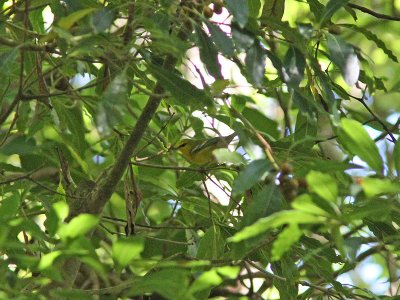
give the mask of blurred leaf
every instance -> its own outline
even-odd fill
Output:
[[[245,107],[242,111],[242,115],[259,131],[269,135],[273,137],[274,138],[279,138],[280,133],[278,129],[278,125],[276,121],[272,120],[266,116],[258,109],[253,108],[249,107]]]
[[[91,25],[93,28],[95,33],[100,33],[104,32],[111,27],[117,15],[117,11],[116,10],[106,7],[102,9],[91,15]]]
[[[68,224],[63,224],[63,226],[59,228],[58,235],[64,240],[77,238],[77,237],[85,235],[87,233],[97,225],[99,221],[98,217],[95,216],[90,214],[81,214],[71,220]]]
[[[48,268],[53,265],[54,261],[60,256],[62,255],[62,251],[58,250],[57,250],[46,254],[41,257],[38,267],[39,270],[43,270]]]
[[[224,237],[222,236],[220,228],[217,226],[212,226],[206,231],[204,235],[201,239],[199,245],[197,253],[197,259],[220,259],[224,253],[225,241]]]
[[[240,172],[238,177],[236,178],[234,182],[232,191],[232,195],[237,195],[241,194],[263,179],[270,169],[271,167],[270,163],[264,159],[263,159],[253,161],[248,165]]]
[[[304,76],[304,72],[306,64],[305,58],[301,52],[295,47],[291,46],[288,50],[285,56],[283,63],[283,69],[282,69],[284,81],[288,84],[289,87],[298,87],[300,83]]]
[[[310,171],[306,178],[308,186],[312,192],[314,192],[322,198],[328,201],[335,203],[337,199],[338,193],[338,189],[337,185],[336,180],[332,177],[330,175],[315,171]]]
[[[256,19],[260,17],[261,15],[263,10],[262,9],[265,4],[264,2],[266,2],[263,0],[248,0],[249,14],[250,18],[254,18]]]
[[[161,67],[154,65],[148,66],[148,67],[151,72],[157,79],[166,90],[170,92],[177,101],[183,106],[192,105],[195,107],[202,107],[206,106],[210,107],[214,106],[213,100],[202,90],[199,89],[192,84],[188,81],[178,76],[174,73],[167,71]]]
[[[265,17],[270,17],[272,16],[279,20],[282,19],[284,13],[285,5],[285,0],[271,0],[269,1],[263,1],[264,4],[262,12],[262,16]]]
[[[398,175],[400,175],[400,140],[399,138],[396,142],[393,152],[394,167],[397,172]]]
[[[295,210],[301,211],[312,214],[329,217],[330,215],[329,213],[317,205],[309,194],[301,194],[301,195],[297,197],[293,200],[291,204],[292,208],[297,209]]]
[[[243,226],[247,226],[262,218],[270,215],[283,209],[283,203],[284,201],[282,196],[275,184],[268,184],[263,187],[254,197],[245,211],[243,220],[242,222]]]
[[[139,259],[141,253],[144,249],[144,241],[142,237],[130,237],[128,238],[120,238],[115,242],[113,243],[112,248],[113,257],[117,264],[122,268],[126,267],[133,259]]]
[[[94,11],[96,10],[93,8],[87,8],[77,11],[76,11],[67,16],[63,17],[58,21],[57,25],[61,28],[65,30],[69,30],[74,24]]]
[[[320,23],[319,21],[320,26],[324,25],[333,15],[334,13],[342,7],[346,5],[349,1],[350,0],[329,0],[320,18]]]
[[[289,224],[278,236],[278,238],[274,241],[271,253],[272,255],[272,261],[276,261],[281,259],[284,254],[289,250],[291,246],[299,240],[303,234],[303,231],[299,228],[297,224]]]
[[[227,149],[217,149],[213,151],[213,153],[219,163],[225,163],[237,165],[244,164],[245,162],[244,158],[237,152],[233,152]]]
[[[0,54],[0,73],[1,75],[6,77],[11,76],[13,72],[17,70],[18,65],[16,61],[16,57],[18,53],[18,48],[16,47],[11,50],[9,50]]]
[[[307,0],[307,2],[310,8],[310,10],[314,15],[317,21],[321,21],[321,16],[322,16],[324,12],[325,6],[321,4],[318,0]]]
[[[390,194],[399,195],[400,193],[400,184],[399,182],[395,182],[388,179],[368,178],[368,177],[362,179],[361,185],[367,197],[371,198],[376,196],[379,195]]]
[[[276,228],[285,224],[317,224],[325,222],[326,218],[319,216],[300,211],[292,210],[284,210],[273,214],[267,217],[260,219],[253,224],[244,228],[233,236],[228,239],[228,241],[236,243],[256,236],[261,234],[267,231],[272,228]]]
[[[207,26],[211,34],[211,36],[217,48],[224,56],[228,57],[232,57],[234,53],[234,46],[231,38],[228,37],[226,33],[221,30],[221,28],[215,25],[210,22],[206,22]]]
[[[197,44],[199,48],[200,52],[200,57],[202,61],[205,65],[209,73],[216,79],[223,79],[221,72],[221,67],[218,60],[218,53],[214,45],[211,40],[208,36],[199,25],[195,29],[197,37]]]
[[[2,218],[6,219],[10,217],[12,217],[16,215],[19,209],[20,203],[19,198],[18,196],[13,194],[7,197],[2,198],[1,202],[0,203],[0,218]]]
[[[96,123],[99,128],[100,132],[107,133],[116,125],[121,123],[122,117],[123,112],[128,98],[128,79],[125,70],[114,78],[108,86],[106,90],[103,94],[97,108]]]
[[[232,24],[231,31],[232,29],[232,36],[235,46],[235,48],[239,51],[247,51],[247,49],[251,47],[255,42],[255,36],[250,32],[244,29],[239,28],[236,24]]]
[[[375,34],[367,29],[368,28],[358,26],[351,24],[343,24],[340,26],[343,26],[349,28],[362,34],[369,40],[375,43],[375,45],[379,48],[393,61],[397,63],[399,62],[398,59],[392,51],[392,50],[388,49],[386,45],[383,40],[382,40]]]
[[[330,58],[340,69],[343,77],[346,83],[350,86],[354,85],[358,80],[360,72],[360,68],[357,55],[355,54],[353,46],[347,43],[341,38],[332,34],[326,33],[327,37],[327,41],[328,49],[331,55]]]
[[[225,0],[225,4],[229,12],[234,16],[234,20],[238,23],[241,28],[244,28],[247,23],[249,15],[249,9],[248,4],[246,0]]]
[[[131,290],[126,293],[126,296],[131,296],[140,295],[148,293],[156,293],[167,299],[173,300],[178,299],[189,299],[185,297],[189,284],[189,279],[190,271],[178,268],[172,268],[168,269],[164,269],[159,271],[150,272],[143,277],[135,280],[134,286]]]
[[[342,146],[350,153],[358,156],[368,164],[372,168],[379,173],[383,170],[383,162],[376,145],[362,125],[358,122],[354,120],[343,118],[341,121],[341,127],[338,132],[338,138]]]
[[[248,50],[246,55],[245,62],[247,72],[250,80],[254,85],[258,87],[262,85],[264,78],[265,69],[266,61],[266,52],[259,42],[255,42]]]

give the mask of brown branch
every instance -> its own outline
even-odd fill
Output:
[[[346,5],[351,8],[356,9],[368,14],[380,19],[390,20],[395,21],[400,21],[400,17],[396,16],[392,16],[376,12],[372,10],[362,6],[356,4],[350,3]]]

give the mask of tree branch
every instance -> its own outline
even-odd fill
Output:
[[[377,18],[382,19],[396,21],[400,21],[400,17],[396,16],[392,16],[379,13],[362,6],[356,4],[350,3],[346,5],[348,6],[348,7],[359,10],[363,12],[371,15]]]

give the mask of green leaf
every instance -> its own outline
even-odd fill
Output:
[[[236,24],[232,24],[231,28],[232,32],[232,36],[235,46],[235,48],[239,51],[247,51],[247,49],[251,47],[255,42],[255,36],[250,32],[244,29],[239,28]]]
[[[285,0],[266,0],[268,1],[263,1],[264,3],[262,14],[263,17],[274,17],[278,20],[281,20],[283,16],[285,7]]]
[[[210,107],[214,106],[213,100],[202,90],[199,89],[192,84],[188,81],[178,76],[176,73],[168,71],[154,64],[147,67],[150,71],[157,79],[164,88],[171,93],[176,100],[183,106],[192,105],[196,107],[202,107],[206,106]]]
[[[94,228],[98,224],[99,220],[96,216],[89,214],[81,214],[71,220],[68,224],[63,224],[63,226],[59,229],[58,233],[61,238],[65,240],[68,239],[73,239],[84,235]]]
[[[399,182],[395,182],[388,179],[368,178],[363,178],[362,181],[361,185],[367,197],[372,198],[370,197],[374,197],[378,195],[389,194],[399,195],[400,193],[400,184]]]
[[[298,241],[303,234],[303,231],[299,228],[297,224],[291,224],[283,230],[275,241],[273,245],[271,253],[272,255],[272,261],[276,261],[280,260],[285,253],[289,250],[292,245]]]
[[[398,59],[394,53],[389,49],[387,47],[383,40],[382,40],[374,33],[370,31],[364,27],[360,27],[352,24],[343,24],[340,26],[343,26],[349,28],[362,34],[369,40],[375,43],[377,47],[381,49],[392,61],[398,63]]]
[[[322,26],[332,17],[334,13],[342,7],[346,5],[349,1],[350,0],[330,0],[327,4],[320,18],[320,26]]]
[[[120,267],[123,268],[127,266],[133,259],[139,259],[141,253],[144,249],[144,242],[143,238],[139,237],[130,237],[128,238],[121,238],[114,242],[112,248],[113,258]]]
[[[60,18],[60,19],[57,24],[60,27],[65,30],[69,30],[74,24],[95,10],[95,8],[88,8],[77,11],[76,11],[67,16]]]
[[[249,76],[250,82],[254,83],[255,86],[261,86],[264,80],[265,67],[266,63],[266,56],[267,58],[266,52],[259,42],[255,42],[248,50],[245,59],[245,63],[247,72]]]
[[[261,16],[263,9],[264,4],[265,6],[265,0],[248,0],[249,14],[250,17],[256,19],[257,19]]]
[[[283,199],[282,195],[275,184],[270,184],[263,187],[254,197],[248,207],[245,211],[242,223],[245,227],[253,223],[257,220],[261,218],[266,217],[283,209]]]
[[[41,258],[38,267],[39,270],[44,270],[52,266],[54,262],[56,259],[57,258],[62,255],[62,251],[58,250],[48,253],[44,254]]]
[[[185,297],[189,284],[189,279],[190,271],[178,268],[172,268],[168,269],[162,269],[164,270],[150,272],[143,277],[139,279],[133,284],[133,288],[128,292],[127,292],[125,296],[129,296],[142,295],[148,293],[156,293],[165,298],[173,300],[178,299],[194,299]]]
[[[236,196],[237,195],[241,194],[250,188],[258,182],[263,179],[270,169],[272,165],[268,161],[263,159],[253,161],[240,172],[238,176],[235,180],[233,184],[232,194]]]
[[[13,76],[12,75],[12,73],[17,70],[18,66],[16,59],[16,57],[18,53],[18,47],[16,47],[11,50],[9,50],[0,54],[0,74],[5,77]]]
[[[225,0],[225,2],[226,6],[229,11],[234,17],[234,21],[236,21],[241,28],[244,28],[247,23],[249,15],[249,9],[248,4],[246,0]]]
[[[108,86],[106,90],[103,94],[97,108],[96,123],[101,133],[107,133],[116,125],[121,123],[123,113],[126,103],[128,99],[128,79],[125,70],[114,78]]]
[[[6,219],[10,217],[14,217],[17,213],[19,209],[20,203],[19,197],[18,196],[13,194],[7,197],[3,197],[1,201],[0,202],[0,218],[2,218]]]
[[[330,215],[329,213],[318,206],[313,200],[310,194],[302,194],[294,199],[291,204],[292,208],[296,209],[296,210],[305,212],[311,214],[329,217]]]
[[[398,139],[395,144],[395,146],[393,152],[394,167],[397,172],[398,176],[400,176],[400,139]]]
[[[368,164],[372,168],[379,173],[383,170],[383,162],[376,145],[362,125],[358,122],[354,120],[345,118],[341,120],[341,127],[338,132],[338,137],[339,141],[344,148],[350,153],[358,156]]]
[[[259,131],[264,133],[276,139],[278,139],[280,135],[280,131],[278,129],[278,124],[276,121],[272,120],[262,113],[262,110],[251,107],[246,106],[242,111],[242,115]]]
[[[225,32],[222,31],[221,28],[209,22],[206,22],[207,26],[211,34],[211,36],[217,48],[224,56],[228,57],[232,57],[234,54],[234,46],[231,38],[228,37]]]
[[[307,0],[307,2],[310,8],[310,10],[314,15],[317,21],[320,21],[322,16],[324,12],[325,6],[321,4],[318,0]]]
[[[325,222],[327,218],[320,216],[318,216],[304,212],[295,210],[284,210],[273,214],[265,218],[260,219],[253,224],[244,228],[233,236],[228,239],[229,242],[234,242],[234,243],[243,241],[261,234],[267,231],[272,228],[276,228],[285,224],[319,224]]]
[[[71,141],[73,145],[80,157],[84,157],[84,154],[88,146],[85,140],[85,127],[83,119],[82,108],[79,104],[71,105],[65,105],[65,98],[60,98],[52,102],[55,111],[60,121],[60,128],[65,138]]]
[[[300,83],[304,76],[304,71],[306,66],[306,62],[304,57],[302,53],[296,47],[290,46],[285,56],[283,63],[283,67],[282,71],[283,79],[288,85],[290,87],[298,87]]]
[[[109,7],[105,7],[92,15],[91,18],[91,25],[94,30],[95,33],[100,33],[104,32],[111,27],[117,15],[117,10],[108,8]]]
[[[336,182],[334,178],[327,174],[315,171],[310,171],[306,178],[308,186],[310,190],[318,195],[322,198],[328,201],[332,202],[336,202],[338,194],[338,188]]]
[[[200,57],[210,75],[211,75],[216,79],[223,79],[221,72],[221,67],[218,60],[218,53],[214,45],[211,40],[208,36],[203,30],[200,26],[196,26],[195,30],[197,38],[197,45],[199,48],[200,53]]]
[[[221,229],[217,226],[212,226],[207,230],[202,238],[201,238],[197,254],[197,259],[220,259],[224,253],[225,241],[224,237],[221,234]]]
[[[220,163],[226,163],[236,165],[240,165],[245,163],[245,161],[243,157],[237,152],[231,152],[230,150],[226,149],[217,149],[213,151],[213,153],[219,164]]]
[[[360,73],[360,68],[357,55],[355,54],[353,46],[347,43],[341,38],[338,36],[326,33],[327,37],[327,42],[328,48],[332,62],[340,68],[342,75],[346,83],[350,86],[354,85],[358,80]]]

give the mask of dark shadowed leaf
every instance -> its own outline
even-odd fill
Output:
[[[246,0],[225,0],[225,2],[226,6],[230,13],[234,16],[234,20],[238,23],[241,28],[244,28],[248,20],[249,14],[249,10],[248,5]]]
[[[231,38],[228,37],[225,32],[222,31],[221,28],[209,22],[207,22],[207,26],[211,34],[211,36],[217,48],[221,53],[227,57],[231,57],[234,53],[234,46]]]
[[[264,79],[265,68],[266,60],[266,53],[265,49],[261,46],[259,42],[255,42],[250,48],[247,52],[245,60],[246,68],[250,81],[257,86],[261,86]]]
[[[360,72],[360,68],[357,55],[355,54],[353,46],[345,42],[343,39],[338,36],[327,33],[327,37],[328,49],[331,55],[331,59],[340,69],[343,77],[347,84],[351,86],[355,84],[358,80]]]
[[[218,54],[217,50],[211,40],[201,27],[198,26],[196,27],[197,45],[200,51],[200,57],[210,75],[212,75],[216,79],[222,79],[221,71],[221,67],[218,60]]]

